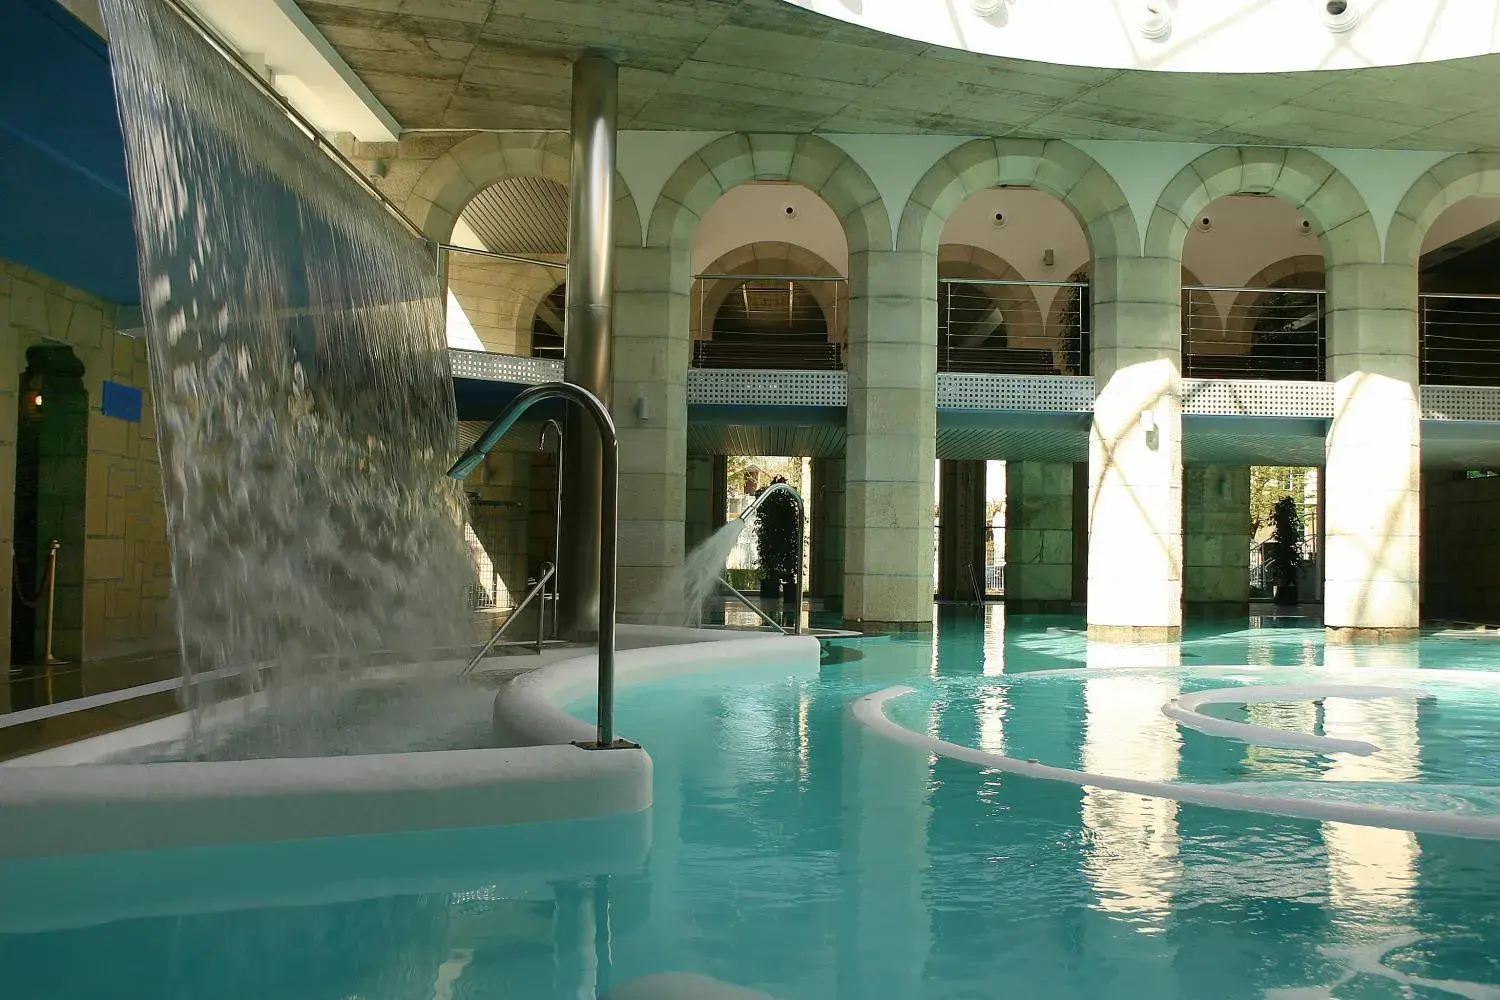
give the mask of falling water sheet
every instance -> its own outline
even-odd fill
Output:
[[[443,473],[455,449],[455,415],[436,270],[430,250],[313,144],[312,139],[160,0],[103,0],[113,73],[125,139],[173,561],[174,593],[186,675],[269,662],[272,704],[331,700],[372,649],[395,649],[417,661],[461,635],[468,570],[459,529],[461,496]],[[303,721],[281,734],[287,752],[296,754],[319,740],[316,726]]]

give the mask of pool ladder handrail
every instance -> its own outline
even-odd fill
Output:
[[[461,676],[469,674],[497,643],[511,625],[515,623],[526,608],[539,594],[543,593],[556,572],[554,564],[548,563],[543,566],[541,576],[535,580],[523,599],[512,611],[461,672]],[[535,644],[535,653],[540,654],[544,646],[546,618],[545,611],[545,602],[539,608],[538,633]]]
[[[749,597],[736,588],[721,576],[719,582],[730,594],[767,624],[783,635],[792,634],[784,627],[757,605],[753,603]],[[800,619],[800,607],[796,616]]]
[[[598,592],[599,609],[597,723],[595,742],[576,744],[587,749],[639,748],[634,744],[614,737],[614,717],[616,630],[616,572],[617,568],[619,451],[618,434],[608,408],[597,396],[579,385],[565,382],[550,382],[524,389],[490,424],[481,435],[448,470],[448,477],[462,480],[482,464],[486,456],[529,408],[547,399],[560,399],[584,409],[594,421],[602,444],[600,459],[602,478],[599,511]]]
[[[801,607],[803,595],[802,562],[800,552],[807,525],[805,500],[798,491],[785,481],[767,486],[737,517],[748,524],[748,518],[769,498],[779,492],[785,492],[791,497],[796,507],[798,518],[798,542],[799,554],[794,575],[796,594],[793,611],[792,626],[790,632],[777,626],[785,634],[800,634]],[[752,605],[744,595],[730,587],[737,597],[765,620],[770,620],[759,608]]]

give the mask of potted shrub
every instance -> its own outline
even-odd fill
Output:
[[[1294,500],[1288,496],[1277,501],[1272,510],[1273,535],[1267,551],[1267,568],[1269,581],[1273,589],[1273,603],[1283,606],[1294,605],[1298,602],[1298,580],[1302,559],[1302,546],[1304,530],[1302,517]]]
[[[757,509],[754,529],[758,561],[762,576],[760,594],[765,599],[786,599],[787,590],[794,591],[801,554],[801,534],[796,503],[786,492],[778,492],[767,499]],[[777,477],[772,484],[787,482],[783,477]]]

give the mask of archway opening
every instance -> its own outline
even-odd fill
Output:
[[[83,564],[88,407],[83,364],[68,346],[42,345],[26,351],[27,367],[20,377],[17,428],[10,652],[12,665],[43,665],[49,648],[55,658],[76,661],[83,653]],[[12,678],[12,707],[19,710],[45,700],[40,671],[23,667]],[[53,543],[57,544],[54,579],[50,574]]]
[[[842,370],[848,320],[848,246],[841,224],[831,208],[811,191],[796,184],[761,182],[739,186],[721,197],[706,214],[698,230],[693,249],[694,275],[690,323],[693,366],[703,368]]]
[[[1068,207],[1047,193],[1028,188],[996,188],[974,193],[949,216],[940,238],[938,304],[938,371],[1013,374],[1079,375],[1089,373],[1089,303],[1087,274],[1091,253],[1085,233]]]
[[[559,284],[538,303],[534,312],[531,325],[530,356],[562,360],[564,353],[564,341],[567,286],[564,282]]]
[[[1422,383],[1437,385],[1500,385],[1500,197],[1476,196],[1459,200],[1438,216],[1425,234],[1419,266],[1420,371]]]
[[[1275,195],[1241,195],[1219,198],[1199,212],[1183,247],[1182,370],[1185,377],[1314,381],[1324,378],[1325,338],[1323,249],[1315,225]]]
[[[448,253],[448,346],[522,356],[560,356],[560,351],[533,352],[532,346],[543,304],[556,290],[566,262],[569,201],[568,189],[553,179],[536,176],[519,176],[503,179],[479,191],[466,205],[455,224],[451,244],[468,249]],[[541,332],[549,349],[553,346],[550,324]],[[562,308],[556,308],[556,332],[560,338]],[[519,256],[544,263],[508,259],[496,254]]]

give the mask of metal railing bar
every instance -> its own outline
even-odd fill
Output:
[[[567,271],[567,263],[533,258],[522,255],[486,250],[475,248],[443,243],[438,248],[451,253],[460,253],[499,259],[511,262],[527,264],[546,268]]]
[[[693,281],[702,280],[709,282],[847,282],[848,278],[835,274],[693,274]]]
[[[1054,281],[1030,281],[1006,279],[950,278],[939,278],[939,284],[964,284],[990,286],[1073,288],[1086,289],[1091,286],[1086,282]]]
[[[1500,294],[1494,293],[1455,293],[1425,292],[1418,295],[1419,300],[1453,299],[1458,300],[1493,301],[1500,302]]]
[[[461,676],[469,674],[496,644],[513,623],[517,621],[524,610],[546,586],[555,572],[554,564],[548,563],[544,568],[541,576],[531,587],[521,602],[495,631],[479,651],[468,663],[461,672]],[[536,652],[541,653],[543,641],[540,633],[536,643]]]
[[[757,606],[744,594],[720,576],[719,582],[734,597],[742,604],[753,612],[763,621],[784,635],[790,635],[789,631],[773,619],[762,609]]]
[[[1182,292],[1248,292],[1270,294],[1297,294],[1317,296],[1324,296],[1327,290],[1321,289],[1280,288],[1195,285],[1193,286],[1182,286]]]

